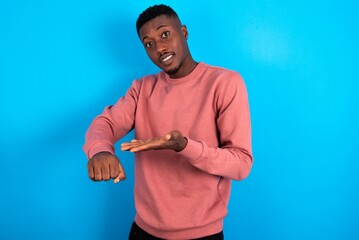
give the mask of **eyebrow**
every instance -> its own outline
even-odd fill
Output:
[[[170,26],[166,24],[164,24],[159,26],[156,28],[156,30],[157,32],[160,28]],[[142,42],[147,38],[149,37],[147,35],[142,38]]]

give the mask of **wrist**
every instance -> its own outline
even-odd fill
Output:
[[[106,151],[102,151],[100,152],[99,152],[94,155],[93,156],[93,157],[101,155],[108,155],[106,154],[114,155],[110,152]]]
[[[181,151],[187,146],[188,140],[186,137],[181,137],[178,142],[178,148],[174,151],[179,152]]]

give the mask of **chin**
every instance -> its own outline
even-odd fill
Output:
[[[173,67],[169,69],[164,70],[164,72],[165,72],[169,75],[173,75],[177,73],[181,67],[182,65],[183,64],[179,64],[178,66]]]
[[[179,69],[180,68],[173,68],[175,69],[170,69],[165,71],[168,75],[172,75],[177,73]]]

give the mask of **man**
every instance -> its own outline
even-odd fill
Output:
[[[130,232],[130,239],[223,239],[223,219],[227,213],[227,206],[230,194],[231,179],[241,180],[248,176],[252,165],[250,117],[246,89],[243,81],[238,73],[194,61],[187,45],[188,32],[186,26],[182,25],[176,13],[170,7],[163,5],[154,5],[141,13],[136,23],[138,35],[149,57],[162,71],[155,75],[148,75],[134,81],[125,96],[121,97],[115,105],[106,108],[100,116],[96,117],[87,132],[84,150],[89,158],[88,165],[89,177],[95,181],[114,179],[115,183],[125,179],[125,172],[119,160],[114,154],[114,143],[135,128],[135,139],[128,143],[121,143],[121,150],[135,152],[135,196],[136,216]]]

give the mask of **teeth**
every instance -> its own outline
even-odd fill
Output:
[[[162,60],[164,62],[168,61],[171,57],[172,59],[172,55],[169,56]]]

